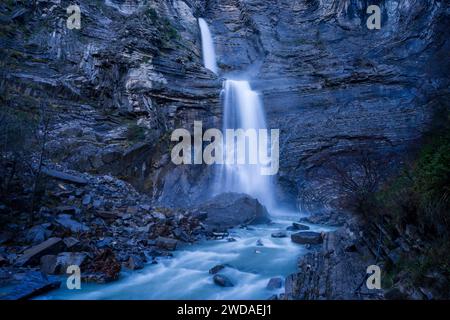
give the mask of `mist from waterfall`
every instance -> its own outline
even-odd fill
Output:
[[[217,74],[218,70],[213,40],[208,26],[205,20],[200,17],[198,20],[201,33],[202,47],[203,58],[204,66],[208,69]]]
[[[266,124],[263,104],[260,96],[257,92],[252,90],[249,81],[240,79],[238,80],[228,79],[223,82],[223,89],[221,94],[223,106],[223,133],[227,129],[254,129],[257,133],[259,129],[266,129]],[[271,176],[266,176],[261,174],[262,164],[238,164],[235,160],[233,164],[224,164],[219,166],[216,172],[215,193],[228,192],[235,192],[247,194],[256,198],[269,209],[273,207],[274,203],[273,196],[274,192],[273,179]],[[203,56],[205,67],[217,73],[216,56],[211,34],[208,26],[204,19],[199,18],[199,23],[201,32],[203,52]],[[225,148],[224,153],[226,158],[236,159],[237,153],[236,151],[237,145],[235,140],[234,148],[229,149]],[[264,148],[263,152],[271,149],[268,143],[265,145],[258,145],[258,153],[260,148]],[[245,152],[248,161],[250,151],[248,138]]]

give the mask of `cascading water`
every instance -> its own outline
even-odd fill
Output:
[[[251,89],[249,82],[245,80],[230,80],[225,80],[222,93],[223,99],[223,133],[227,129],[266,129],[265,119],[263,105],[259,94]],[[261,175],[261,164],[236,164],[224,164],[217,169],[216,192],[235,192],[248,194],[256,198],[268,208],[273,207],[273,189],[272,180],[270,176]],[[215,50],[210,30],[205,20],[201,18],[198,19],[201,32],[204,66],[215,73],[218,73]],[[224,149],[226,157],[235,159],[237,144],[234,144],[234,148]],[[256,146],[259,148],[268,148],[269,144]],[[245,151],[246,155],[250,152],[248,144]]]
[[[228,129],[254,129],[256,133],[261,129],[266,129],[266,125],[263,105],[259,94],[251,89],[249,82],[244,80],[225,80],[222,93],[223,97],[223,126],[224,132]],[[225,164],[219,168],[219,181],[222,185],[222,191],[245,193],[256,198],[269,209],[273,207],[273,191],[272,176],[261,174],[262,165],[259,161],[255,164],[238,164],[235,160],[233,164]],[[268,149],[270,144],[261,145],[255,142],[256,150],[250,150],[250,141],[247,141],[245,153],[247,160],[249,159],[249,153],[254,152],[258,153],[259,148]],[[237,144],[233,144],[233,148],[229,149],[225,148],[225,153],[228,158],[236,158],[236,152]]]
[[[203,61],[206,68],[217,74],[218,70],[216,59],[215,51],[212,36],[208,26],[205,20],[200,17],[198,20],[201,33],[202,45]]]

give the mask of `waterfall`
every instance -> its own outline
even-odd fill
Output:
[[[204,66],[208,69],[217,74],[218,69],[216,61],[216,57],[215,52],[213,41],[209,28],[205,20],[200,17],[198,20],[201,33],[202,47],[203,58]]]
[[[266,129],[265,115],[262,100],[259,94],[251,89],[249,81],[244,80],[225,80],[222,93],[223,99],[223,132],[227,129],[254,129],[257,133],[259,129]],[[255,164],[229,164],[225,163],[219,170],[221,179],[223,184],[223,191],[241,192],[252,196],[256,198],[268,208],[273,206],[273,180],[271,176],[261,174],[262,165],[259,162]],[[265,145],[258,145],[256,150],[251,150],[247,143],[245,152],[248,160],[250,152],[259,152],[259,148],[270,149],[268,143]],[[225,148],[224,152],[227,158],[236,158],[236,151],[237,145],[235,144],[231,151]]]
[[[226,79],[223,84],[223,89],[221,95],[223,99],[223,133],[228,129],[254,129],[257,133],[259,129],[266,129],[266,125],[263,105],[262,100],[258,93],[252,90],[249,81],[243,80],[236,80]],[[237,164],[236,162],[232,164],[224,164],[219,166],[216,172],[215,193],[226,192],[235,192],[247,194],[256,198],[264,205],[269,208],[273,207],[273,180],[271,176],[266,176],[261,174],[262,164]],[[202,18],[198,18],[201,31],[203,55],[204,63],[205,67],[217,73],[217,69],[214,46],[212,41],[212,37],[207,24]],[[237,145],[234,143],[234,147],[229,149],[225,148],[224,153],[226,158],[236,159],[236,152]],[[250,149],[247,143],[245,153],[248,160],[250,152],[259,152],[259,149]],[[268,144],[264,146],[258,145],[258,148],[269,148]]]

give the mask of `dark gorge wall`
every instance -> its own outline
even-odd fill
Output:
[[[190,185],[205,185],[198,173],[203,168],[192,168],[197,174],[192,178],[191,168],[172,168],[168,154],[171,131],[179,127],[191,128],[194,120],[202,120],[205,126],[220,126],[220,109],[219,96],[221,84],[214,75],[202,67],[198,26],[191,3],[180,1],[79,1],[81,12],[81,30],[70,30],[65,26],[68,15],[66,9],[72,1],[41,1],[5,1],[0,4],[1,19],[2,65],[1,71],[2,109],[7,112],[22,112],[38,116],[44,108],[51,117],[47,147],[50,160],[77,171],[105,174],[110,173],[131,182],[157,199],[161,197],[170,203],[185,200]]]
[[[262,1],[258,0],[160,1],[79,1],[82,13],[81,30],[68,30],[66,25],[68,1],[11,1],[0,3],[1,21],[0,35],[2,60],[1,75],[2,109],[37,113],[44,107],[52,116],[48,147],[50,160],[74,170],[103,174],[110,173],[131,182],[156,200],[173,205],[184,204],[204,196],[211,175],[204,166],[173,166],[170,161],[170,134],[175,127],[192,128],[193,120],[202,120],[205,127],[221,127],[220,80],[202,66],[199,33],[196,17],[203,16],[210,25],[216,46],[219,67],[225,73],[246,71],[254,87],[263,93],[269,128],[281,128],[280,171],[279,181],[283,191],[306,202],[331,202],[334,188],[328,179],[330,163],[350,161],[362,150],[369,149],[379,158],[400,154],[414,145],[428,128],[435,107],[445,102],[448,95],[448,5],[445,1],[423,0],[384,1],[338,0],[331,1],[303,0]],[[379,4],[382,9],[382,26],[380,31],[367,29],[365,8],[370,4]]]

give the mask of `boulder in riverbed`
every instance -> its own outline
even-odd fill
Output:
[[[283,282],[282,278],[278,277],[275,277],[270,279],[267,285],[267,289],[271,290],[278,289],[282,287],[282,282]]]
[[[214,283],[222,287],[233,287],[234,285],[231,280],[227,277],[223,275],[216,274],[213,278]]]
[[[293,221],[292,226],[297,230],[302,231],[309,230],[310,228],[309,226],[302,224],[294,222]]]
[[[271,237],[276,238],[283,238],[287,237],[287,236],[286,232],[285,232],[279,231],[281,232],[276,232],[271,234]]]
[[[130,255],[130,256],[125,266],[131,270],[139,270],[144,268],[144,262],[139,256],[135,255]]]
[[[267,210],[264,206],[260,204],[258,200],[244,194],[234,193],[223,193],[200,205],[197,211],[205,212],[207,216],[204,222],[207,228],[211,231],[224,231],[229,228],[235,227],[241,225],[265,223],[271,222],[270,221]]]
[[[209,270],[209,273],[212,274],[216,274],[220,271],[224,269],[226,267],[223,265],[217,265],[215,266]]]
[[[309,231],[300,231],[302,232],[295,233],[291,235],[291,239],[294,243],[303,244],[321,244],[323,240],[322,235],[321,233]]]
[[[161,236],[156,239],[156,246],[162,249],[169,250],[175,250],[178,242],[177,240],[171,238],[161,237]]]

